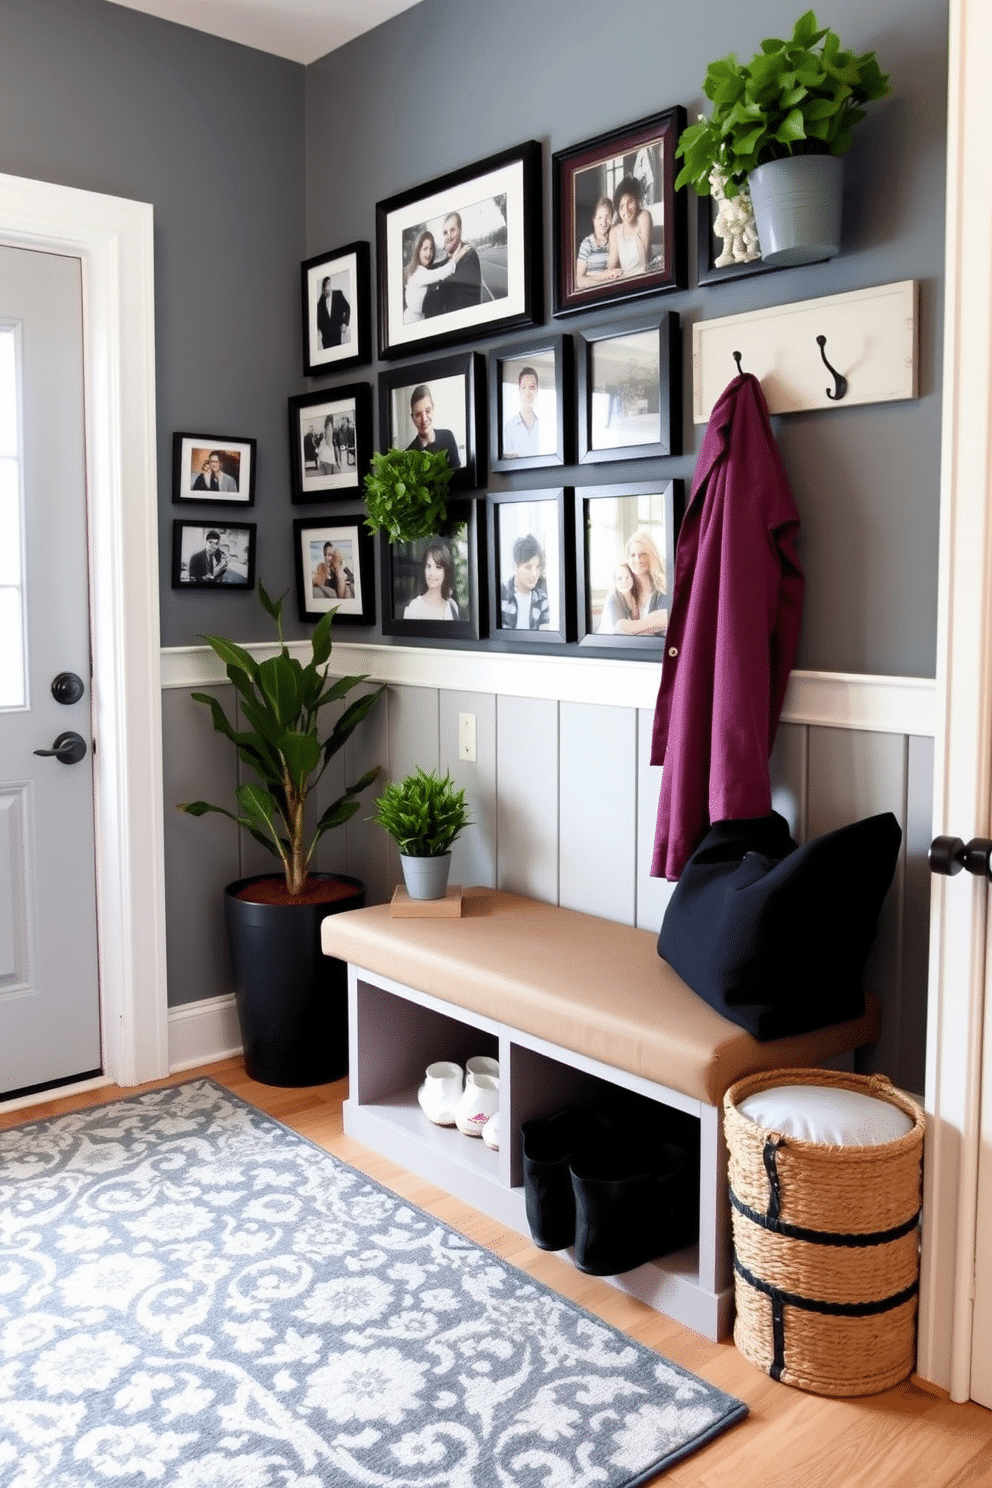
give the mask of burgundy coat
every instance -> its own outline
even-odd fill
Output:
[[[676,551],[673,595],[653,731],[651,763],[663,765],[651,874],[676,880],[712,821],[760,817],[771,810],[769,759],[799,635],[805,582],[796,550],[799,517],[774,437],[760,384],[752,374],[735,377],[715,404],[704,438]]]

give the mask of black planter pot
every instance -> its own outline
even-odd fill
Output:
[[[348,1072],[347,971],[343,961],[322,955],[319,926],[327,915],[365,906],[365,884],[346,875],[314,874],[312,878],[334,878],[352,887],[354,893],[327,903],[265,904],[237,898],[241,890],[273,875],[265,873],[236,881],[225,888],[225,912],[235,978],[236,1000],[248,1076],[266,1085],[297,1087],[329,1082]]]

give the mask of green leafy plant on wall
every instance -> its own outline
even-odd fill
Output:
[[[408,450],[393,448],[385,452],[373,454],[370,471],[365,478],[365,497],[368,513],[366,525],[372,533],[383,530],[390,542],[409,541],[438,534],[443,528],[447,512],[448,491],[453,474],[446,451]]]
[[[675,187],[690,186],[702,197],[710,194],[713,169],[725,176],[725,195],[735,197],[751,171],[768,162],[796,154],[844,154],[850,149],[854,128],[866,117],[863,105],[889,94],[889,75],[881,73],[874,51],[858,55],[843,48],[835,31],[820,27],[813,9],[798,18],[790,41],[767,38],[749,64],[741,65],[733,53],[710,64],[701,87],[713,106],[711,115],[684,130],[675,154],[685,160]]]
[[[374,815],[369,819],[384,829],[396,844],[401,854],[411,857],[438,857],[448,852],[463,829],[472,823],[464,791],[456,787],[447,773],[443,779],[418,767],[414,773],[397,782],[387,784],[375,804]]]
[[[261,662],[232,641],[208,634],[202,637],[224,664],[248,728],[237,729],[214,696],[196,691],[191,697],[210,709],[214,729],[234,745],[239,759],[256,775],[256,782],[241,785],[236,791],[237,813],[204,801],[185,802],[177,808],[195,817],[214,812],[229,817],[281,860],[289,896],[298,896],[304,890],[312,854],[324,833],[346,822],[359,808],[358,796],[379,776],[380,766],[368,771],[329,806],[309,831],[305,821],[306,800],[332,759],[376,705],[385,688],[385,684],[349,703],[325,739],[320,738],[320,714],[327,705],[342,700],[368,677],[350,675],[328,683],[333,609],[317,622],[311,638],[311,655],[306,665],[290,654],[282,633],[282,599],[272,600],[260,582],[257,589],[264,609],[276,624],[280,653]]]

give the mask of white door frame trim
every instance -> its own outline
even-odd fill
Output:
[[[933,828],[934,834],[989,835],[992,749],[992,568],[988,549],[992,533],[992,263],[987,252],[992,235],[992,205],[981,144],[988,95],[982,64],[992,46],[992,11],[987,0],[950,0],[941,500]],[[961,1402],[970,1398],[988,895],[987,885],[966,875],[965,881],[934,878],[931,905],[930,972],[926,1083],[927,1133],[918,1358],[919,1373]]]
[[[148,204],[0,174],[0,243],[79,257],[82,271],[86,449],[92,651],[97,903],[104,1074],[116,1083],[130,1086],[168,1073],[159,600],[159,559],[155,404],[153,211]],[[72,946],[66,946],[66,968],[71,975]]]

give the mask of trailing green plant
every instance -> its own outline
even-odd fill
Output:
[[[412,857],[437,857],[447,853],[463,829],[472,822],[464,791],[456,787],[448,774],[442,778],[417,766],[416,772],[399,781],[387,784],[376,802],[374,815],[368,819],[383,828],[396,844],[401,854]]]
[[[201,636],[225,665],[228,678],[237,692],[240,711],[248,727],[237,730],[214,695],[194,692],[191,697],[210,709],[214,729],[232,742],[240,759],[258,778],[236,789],[237,813],[204,801],[184,802],[177,808],[195,817],[214,812],[229,817],[282,861],[287,891],[293,897],[303,892],[314,848],[326,832],[346,822],[360,807],[357,798],[381,773],[378,765],[352,784],[326,809],[309,832],[305,820],[305,802],[332,759],[375,706],[386,686],[364,694],[347,706],[323,741],[318,733],[322,708],[345,697],[368,676],[345,676],[328,684],[333,609],[317,622],[311,640],[311,656],[306,665],[290,654],[282,635],[282,598],[273,601],[259,582],[259,598],[267,614],[275,621],[280,649],[277,655],[260,662],[231,640],[209,635]]]
[[[446,519],[448,491],[453,474],[446,451],[390,448],[387,452],[374,454],[364,485],[368,516],[365,524],[372,533],[383,530],[390,541],[410,541],[434,535],[441,531]]]
[[[751,171],[770,161],[798,154],[844,154],[851,148],[853,129],[865,118],[864,104],[889,94],[889,74],[882,74],[873,51],[858,55],[843,49],[836,32],[819,26],[813,9],[799,17],[790,40],[766,39],[748,65],[741,65],[733,53],[709,65],[702,87],[713,106],[711,115],[683,131],[675,154],[685,162],[675,182],[676,187],[690,185],[701,197],[711,194],[710,173],[716,168],[725,178],[725,195],[735,196]]]

